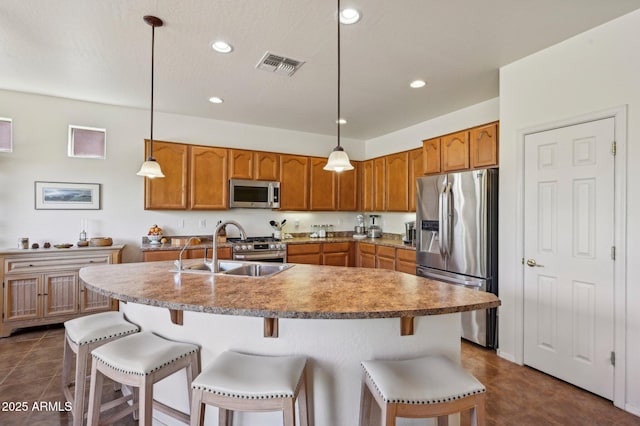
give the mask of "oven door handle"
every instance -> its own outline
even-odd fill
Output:
[[[233,260],[253,260],[258,261],[262,260],[275,259],[281,258],[284,263],[285,253],[283,252],[274,252],[270,253],[241,253],[243,254],[237,253],[233,253]]]

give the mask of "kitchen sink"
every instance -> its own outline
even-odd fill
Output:
[[[225,275],[256,277],[268,277],[290,268],[294,265],[288,264],[274,264],[252,263],[248,263],[241,266],[224,272]]]
[[[290,268],[294,264],[255,263],[232,261],[219,261],[218,264],[219,269],[218,273],[230,276],[249,277],[268,277]],[[212,264],[209,262],[198,262],[193,264],[181,265],[176,260],[175,268],[170,270],[170,272],[190,273],[199,274],[212,274]]]

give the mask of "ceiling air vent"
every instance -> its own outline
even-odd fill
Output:
[[[289,76],[293,75],[304,63],[304,61],[302,61],[285,57],[266,52],[256,66],[259,69]]]

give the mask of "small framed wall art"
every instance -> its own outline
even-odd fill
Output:
[[[100,209],[101,185],[94,183],[77,183],[55,182],[49,182],[35,181],[35,210],[57,209],[62,210],[96,210]]]

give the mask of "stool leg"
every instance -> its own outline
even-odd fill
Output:
[[[205,411],[203,408],[202,400],[203,396],[203,389],[192,389],[191,399],[190,422],[190,426],[202,426],[204,422],[204,417]]]
[[[285,398],[283,401],[283,426],[295,426],[295,398]]]
[[[393,403],[386,403],[388,404],[383,404],[382,409],[382,421],[385,426],[396,426],[397,404]]]
[[[218,421],[219,426],[230,426],[232,422],[232,412],[229,410],[221,408],[219,408],[219,412]]]
[[[449,422],[448,423],[449,416],[447,415],[442,415],[444,416],[439,416],[437,419],[437,426],[448,426]],[[472,416],[473,418],[473,413]]]
[[[139,408],[139,425],[143,426],[152,426],[153,393],[153,381],[149,379],[147,375],[147,378],[144,382],[140,387],[140,392],[139,399],[140,397]]]
[[[87,367],[88,345],[79,345],[76,357],[75,385],[73,407],[72,406],[73,416],[73,426],[82,426],[84,421],[85,386],[87,374]]]
[[[360,413],[360,417],[359,426],[369,426],[371,421],[371,409],[372,395],[370,391],[366,382],[366,374],[363,373],[363,378],[361,388]]]
[[[65,339],[63,351],[63,362],[62,379],[62,383],[63,389],[68,387],[71,383],[70,379],[72,362],[73,352],[71,349],[66,332],[65,334]]]
[[[92,364],[92,369],[90,385],[88,416],[87,425],[90,426],[98,426],[99,418],[102,397],[103,379],[103,375],[97,368],[98,362],[94,361]],[[75,416],[74,418],[74,424],[75,422]]]
[[[308,426],[309,422],[307,400],[306,377],[306,368],[303,372],[302,382],[300,388],[297,399],[298,403],[299,417],[301,426]]]
[[[483,393],[476,396],[476,405],[472,408],[471,413],[471,426],[484,426],[486,423],[486,416],[485,405],[486,395],[487,394]]]

